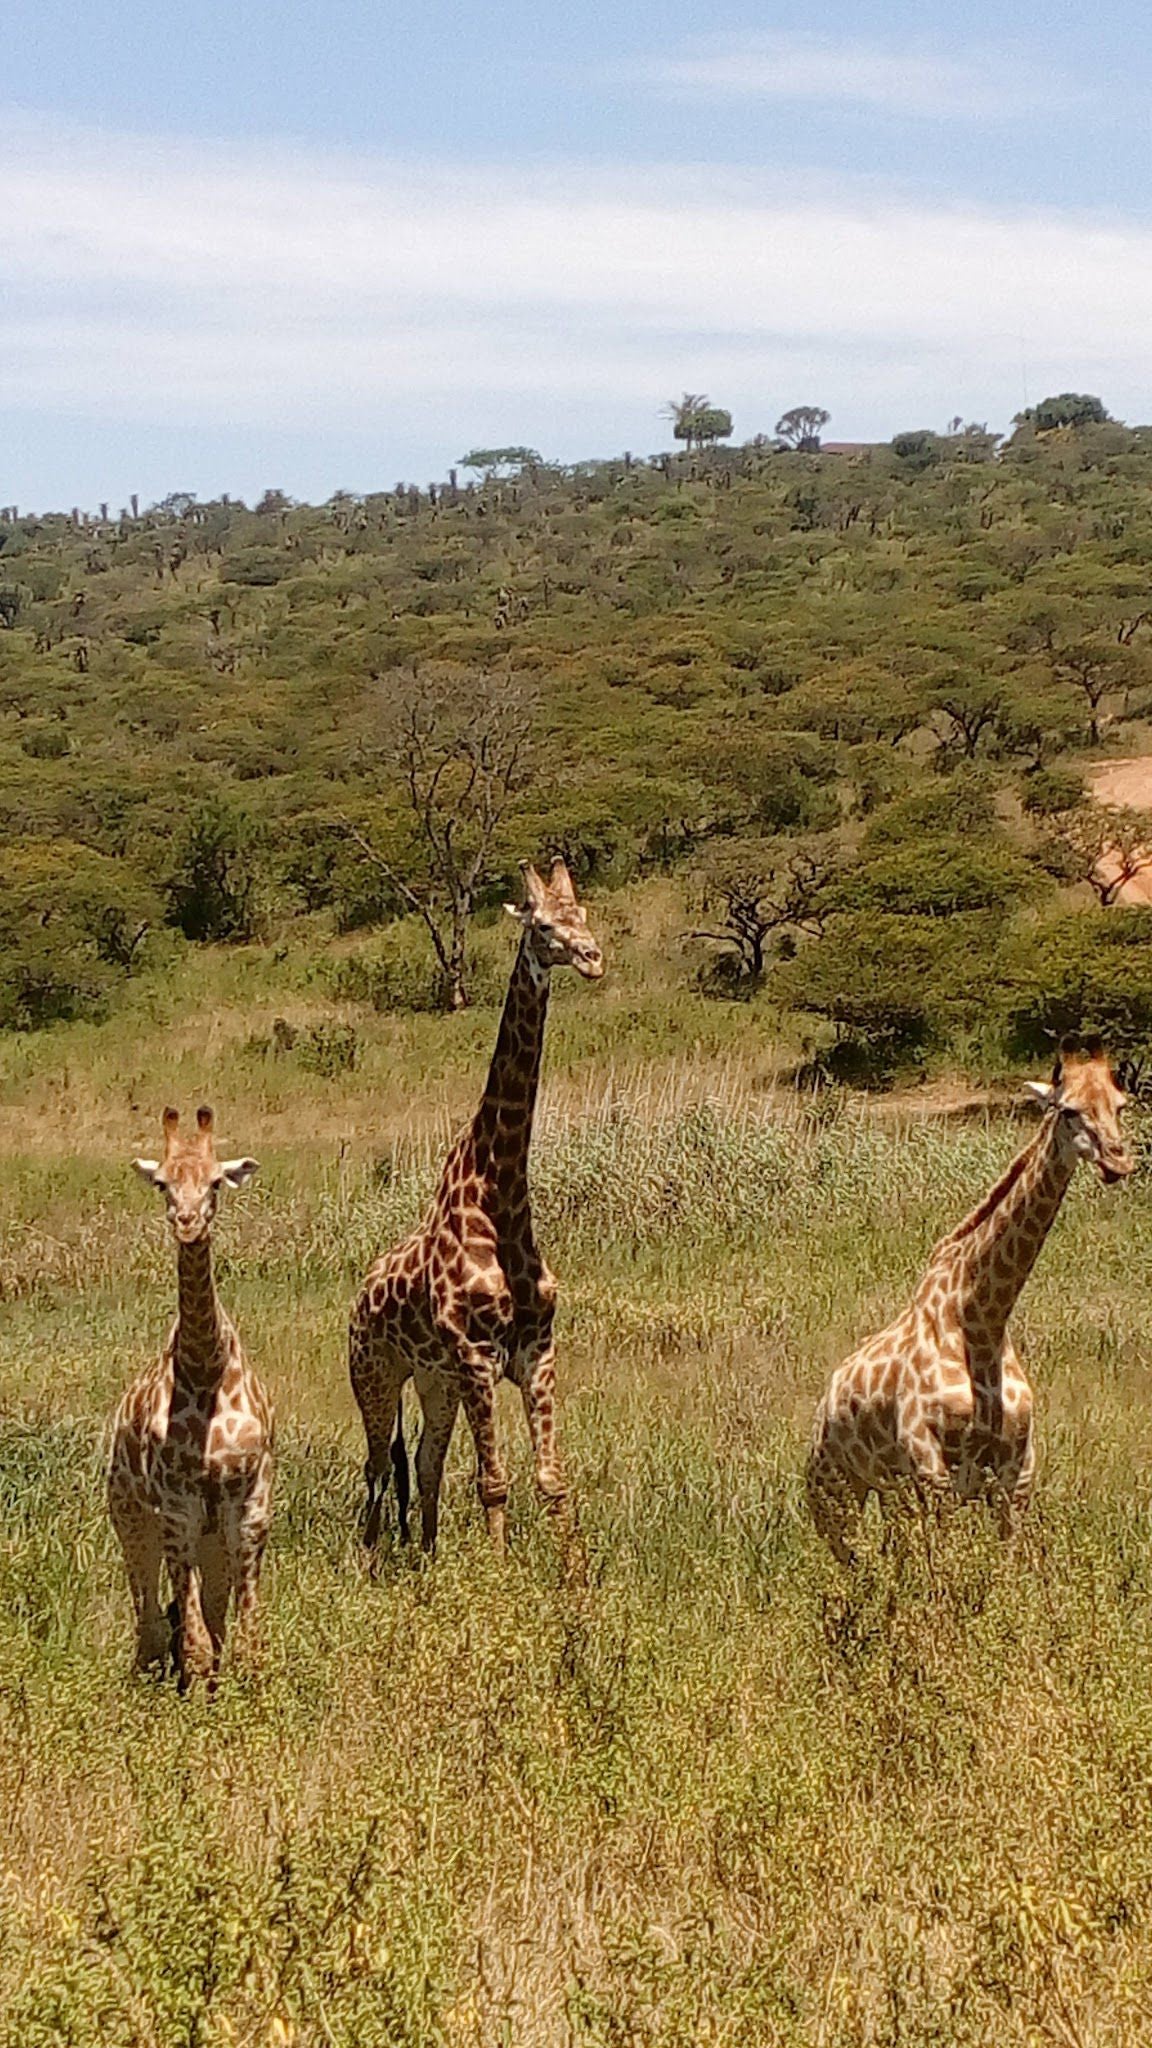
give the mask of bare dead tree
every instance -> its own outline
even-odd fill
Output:
[[[350,823],[346,829],[363,854],[384,874],[398,901],[423,922],[437,958],[444,1008],[457,1011],[469,1005],[467,939],[479,892],[493,878],[494,845],[512,802],[525,785],[531,769],[535,704],[520,678],[431,663],[390,681],[381,764],[400,790],[402,822],[395,846],[383,846]]]

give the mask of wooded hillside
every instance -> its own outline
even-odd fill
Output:
[[[1100,862],[1110,846],[1140,866],[1141,821],[1088,803],[1084,770],[1099,752],[1146,752],[1152,695],[1152,432],[1098,420],[1046,429],[1034,419],[999,450],[984,432],[917,433],[852,453],[788,451],[767,443],[557,469],[524,450],[478,479],[300,506],[270,490],[255,508],[176,495],[139,515],[5,517],[0,528],[0,1025],[22,1028],[108,1008],[126,974],[162,971],[174,945],[246,940],[307,916],[345,933],[404,919],[403,962],[367,989],[379,1003],[468,1000],[470,925],[510,892],[519,855],[562,847],[586,887],[614,887],[657,870],[683,878],[687,973],[713,994],[756,994],[827,1022],[847,1071],[881,1069],[897,1054],[994,1029],[1007,1052],[1035,1050],[1048,1030],[1093,1023],[1132,1043],[1152,1025],[1152,953],[1147,912],[1120,904]]]

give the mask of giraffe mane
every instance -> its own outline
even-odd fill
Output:
[[[1043,1125],[1041,1131],[1019,1152],[982,1200],[956,1228],[939,1241],[933,1253],[933,1258],[944,1249],[964,1240],[981,1227],[1008,1196],[1031,1161],[1044,1133]]]

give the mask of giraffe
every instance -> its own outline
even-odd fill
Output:
[[[162,1160],[135,1159],[136,1172],[165,1196],[167,1216],[177,1243],[178,1313],[161,1355],[130,1386],[116,1414],[108,1479],[109,1512],[124,1554],[136,1616],[138,1669],[176,1658],[182,1690],[199,1680],[215,1691],[230,1597],[235,1596],[238,1637],[250,1649],[262,1556],[268,1534],[273,1466],[273,1415],[267,1396],[246,1361],[236,1331],[218,1299],[213,1279],[210,1235],[221,1188],[243,1186],[258,1169],[251,1157],[218,1162],[214,1152],[212,1110],[201,1107],[194,1132],[182,1136],[178,1111],[164,1110]],[[166,1564],[174,1600],[166,1615],[159,1606],[161,1562]]]
[[[850,1533],[870,1490],[891,1500],[905,1482],[928,1501],[994,1495],[1001,1534],[1008,1536],[1030,1497],[1033,1478],[1032,1392],[1006,1328],[1011,1311],[1046,1238],[1080,1159],[1092,1162],[1106,1185],[1128,1177],[1136,1164],[1124,1143],[1117,1117],[1126,1100],[1097,1039],[1063,1041],[1050,1083],[1027,1083],[1029,1093],[1046,1106],[1041,1127],[971,1214],[936,1246],[908,1310],[838,1367],[819,1406],[807,1471],[807,1493],[814,1521],[840,1563],[851,1563]]]
[[[548,1507],[562,1517],[567,1495],[555,1444],[553,1323],[557,1283],[534,1243],[528,1184],[528,1162],[551,971],[569,965],[590,981],[602,977],[603,961],[563,859],[556,858],[546,882],[529,862],[521,863],[525,901],[504,907],[521,925],[521,936],[484,1093],[477,1113],[451,1147],[432,1203],[413,1235],[374,1264],[353,1307],[350,1328],[350,1375],[367,1438],[365,1542],[371,1550],[378,1540],[390,1458],[395,1476],[401,1539],[407,1541],[408,1473],[401,1426],[401,1395],[406,1379],[414,1377],[424,1420],[416,1460],[424,1550],[435,1550],[441,1474],[459,1408],[462,1403],[476,1444],[478,1492],[494,1549],[504,1551],[508,1483],[495,1428],[496,1385],[505,1376],[520,1390],[533,1448],[537,1486]]]

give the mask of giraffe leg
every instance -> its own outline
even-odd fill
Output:
[[[816,1530],[829,1546],[837,1562],[847,1567],[854,1565],[855,1557],[849,1539],[868,1491],[854,1481],[825,1443],[820,1443],[811,1451],[806,1470],[806,1491],[809,1508]]]
[[[567,1491],[555,1442],[555,1346],[549,1343],[541,1351],[525,1360],[517,1369],[515,1376],[521,1394],[533,1450],[537,1488],[546,1506],[559,1517],[563,1517],[567,1501]]]
[[[159,1603],[159,1586],[162,1557],[161,1533],[158,1517],[150,1507],[114,1485],[109,1488],[109,1514],[123,1552],[136,1618],[136,1669],[141,1670],[164,1665],[171,1653],[172,1633],[170,1622]]]
[[[270,1499],[271,1469],[269,1464],[253,1489],[239,1506],[229,1529],[229,1575],[236,1613],[234,1663],[241,1668],[253,1669],[259,1661],[260,1647],[258,1600],[261,1568],[270,1526]]]
[[[1027,1439],[1018,1464],[1006,1468],[1001,1474],[995,1503],[998,1533],[1006,1541],[1011,1540],[1018,1531],[1020,1523],[1030,1504],[1035,1474],[1035,1433],[1029,1428]]]
[[[197,1682],[212,1683],[215,1659],[213,1642],[202,1611],[198,1564],[201,1529],[167,1517],[163,1531],[164,1551],[179,1623],[175,1648],[180,1690],[184,1691]]]
[[[227,1626],[227,1613],[232,1584],[227,1541],[223,1534],[215,1530],[202,1536],[198,1554],[200,1610],[211,1643],[211,1669],[206,1676],[210,1695],[215,1693]]]
[[[416,1457],[417,1482],[421,1506],[421,1540],[424,1551],[429,1555],[435,1552],[438,1529],[438,1506],[444,1466],[462,1397],[457,1380],[440,1372],[416,1375],[423,1417],[423,1425]]]
[[[400,1424],[402,1390],[409,1373],[408,1362],[390,1345],[365,1345],[358,1342],[358,1332],[353,1335],[350,1369],[353,1388],[364,1421],[367,1451],[365,1467],[367,1498],[363,1531],[364,1548],[373,1552],[379,1541],[385,1495],[390,1471],[395,1475],[401,1539],[406,1541],[409,1492],[407,1461]],[[401,1461],[403,1465],[403,1483],[401,1487]]]
[[[509,1488],[507,1474],[500,1452],[496,1427],[495,1392],[499,1374],[499,1364],[496,1356],[488,1347],[459,1340],[455,1348],[459,1365],[461,1397],[474,1440],[477,1460],[477,1491],[486,1516],[489,1535],[496,1553],[503,1554],[506,1548],[506,1507]]]

